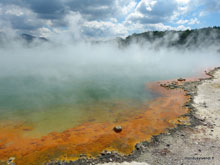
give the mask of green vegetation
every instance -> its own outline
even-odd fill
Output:
[[[188,48],[196,46],[196,47],[203,46],[209,46],[211,45],[220,43],[220,27],[213,27],[198,29],[189,30],[181,31],[150,31],[138,34],[133,34],[129,36],[124,39],[120,38],[118,41],[120,46],[127,46],[130,44],[134,43],[138,43],[144,45],[149,43],[153,43],[158,44],[155,46],[163,46],[174,47],[172,46],[179,47]]]

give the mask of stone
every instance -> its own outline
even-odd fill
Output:
[[[175,87],[173,86],[168,87],[171,89],[175,89]]]
[[[122,126],[116,126],[112,129],[117,133],[120,133],[122,130]]]
[[[192,94],[190,92],[186,92],[186,96],[192,96]]]
[[[15,157],[10,157],[8,160],[8,164],[11,165],[15,165]]]
[[[111,155],[111,151],[107,151],[106,153],[107,155]]]
[[[141,150],[142,146],[139,142],[138,144],[135,145],[136,150]]]
[[[160,84],[161,87],[168,87],[167,84]]]
[[[186,79],[180,78],[176,80],[180,81],[186,81]]]
[[[185,102],[185,107],[189,107],[191,105],[188,101],[186,104]]]

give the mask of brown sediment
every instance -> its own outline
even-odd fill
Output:
[[[58,159],[61,160],[76,160],[82,154],[94,157],[104,150],[114,150],[124,154],[130,154],[138,142],[150,140],[152,136],[157,135],[167,130],[167,128],[174,128],[178,124],[187,124],[187,118],[181,116],[187,113],[189,110],[183,106],[188,100],[189,98],[182,89],[175,89],[171,90],[161,87],[159,83],[151,83],[146,86],[161,95],[148,103],[148,107],[140,114],[131,118],[126,121],[113,123],[102,123],[88,122],[74,128],[66,130],[60,133],[58,132],[53,132],[40,138],[31,138],[23,135],[24,131],[28,131],[32,129],[31,127],[20,125],[21,126],[7,125],[0,128],[0,160],[4,160],[7,161],[9,157],[16,157],[16,164],[41,164],[50,160]],[[120,125],[124,129],[119,133],[115,133],[113,129],[115,125]]]

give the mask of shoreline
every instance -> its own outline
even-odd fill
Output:
[[[187,107],[190,111],[186,114],[182,116],[190,118],[190,125],[178,124],[179,125],[175,128],[168,129],[168,131],[152,137],[150,141],[146,141],[135,144],[135,150],[130,154],[126,156],[118,154],[117,152],[104,151],[95,159],[90,159],[83,156],[75,161],[65,162],[63,161],[61,162],[58,161],[47,163],[51,165],[57,163],[60,164],[107,164],[111,165],[123,163],[121,164],[129,164],[124,162],[133,162],[131,164],[151,164],[155,165],[160,164],[203,164],[205,165],[209,163],[218,164],[220,163],[220,159],[216,155],[220,148],[220,141],[210,137],[213,135],[209,134],[209,136],[205,135],[205,132],[213,132],[213,123],[206,123],[206,119],[198,117],[198,103],[195,103],[195,100],[198,95],[199,86],[203,84],[208,81],[213,81],[216,72],[220,72],[220,66],[206,73],[209,77],[196,79],[198,80],[183,81],[183,83],[177,84],[172,83],[166,84],[165,88],[174,89],[179,88],[184,90],[186,95],[190,97],[189,101],[185,103],[184,107]]]
[[[162,134],[156,137],[156,144],[149,144],[149,146],[144,146],[143,153],[137,157],[136,161],[141,162],[146,162],[150,164],[164,164],[162,165],[170,164],[203,165],[212,164],[216,165],[220,164],[219,153],[220,146],[219,131],[219,123],[220,118],[218,117],[220,104],[216,101],[220,95],[220,90],[216,91],[216,89],[220,87],[220,67],[217,67],[206,74],[211,77],[203,78],[199,79],[199,81],[187,82],[179,87],[184,89],[187,95],[191,97],[190,101],[184,105],[191,109],[191,110],[188,114],[184,115],[190,118],[191,125],[188,126],[184,125],[180,125],[174,129],[170,129],[168,134]],[[213,84],[218,85],[215,90],[215,96],[212,88]],[[213,119],[214,118],[219,122],[214,122]],[[206,114],[205,115],[204,110],[206,110]]]

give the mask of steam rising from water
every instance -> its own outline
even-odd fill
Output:
[[[69,42],[64,44],[45,43],[34,46],[27,47],[19,43],[15,43],[0,49],[0,103],[1,121],[7,118],[12,119],[17,118],[25,120],[38,122],[48,120],[43,124],[48,126],[48,122],[56,119],[57,115],[64,118],[68,121],[66,125],[62,123],[66,128],[69,123],[73,124],[73,120],[77,120],[88,113],[88,109],[94,104],[96,105],[103,104],[105,108],[99,108],[98,113],[113,108],[113,103],[122,100],[126,102],[126,106],[130,106],[152,98],[155,96],[150,91],[144,90],[146,82],[177,78],[197,75],[202,71],[207,68],[219,65],[220,57],[218,53],[212,48],[196,50],[179,50],[172,48],[150,49],[148,46],[142,47],[137,44],[133,44],[125,49],[120,49],[114,43],[102,44],[93,44],[82,42]]]

